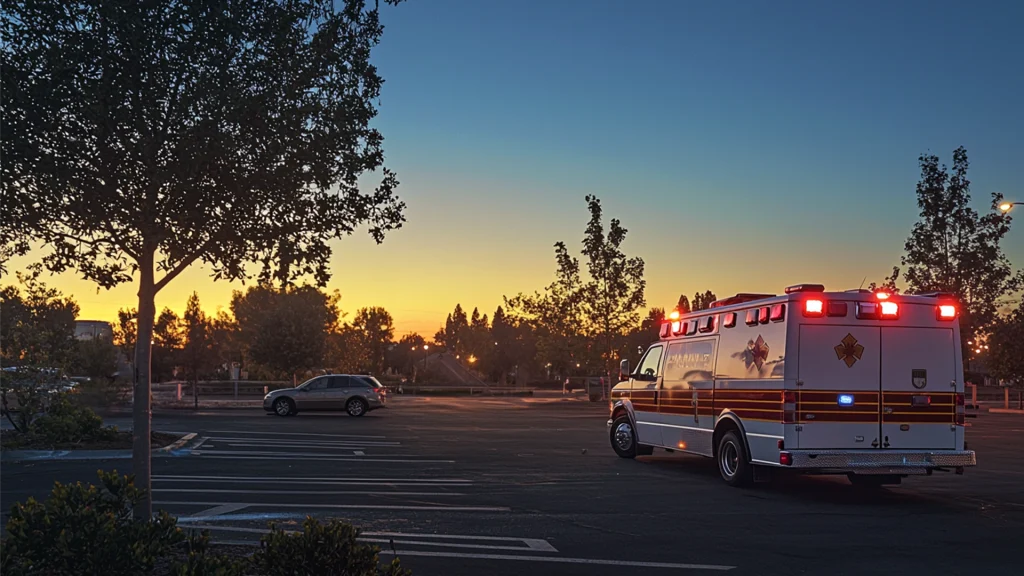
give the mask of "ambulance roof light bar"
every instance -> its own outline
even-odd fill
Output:
[[[825,291],[824,285],[818,284],[800,284],[796,285],[790,286],[785,289],[785,293],[788,294],[805,292],[812,293],[821,293]]]

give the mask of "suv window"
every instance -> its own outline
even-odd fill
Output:
[[[334,375],[329,378],[328,388],[333,389],[341,389],[348,388],[350,385],[349,380],[351,379],[347,376],[339,375]]]
[[[352,387],[357,388],[373,388],[372,384],[369,382],[367,377],[363,376],[352,376],[350,378],[352,382]]]
[[[311,391],[318,390],[322,390],[327,388],[327,377],[320,377],[310,381],[304,388]]]

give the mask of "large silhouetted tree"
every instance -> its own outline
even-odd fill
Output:
[[[1024,273],[1014,274],[1000,244],[1010,228],[1011,217],[997,210],[1003,195],[993,192],[987,213],[981,215],[971,207],[970,182],[968,178],[969,161],[966,150],[961,147],[954,151],[952,169],[948,170],[935,155],[922,155],[919,159],[921,176],[916,188],[920,216],[905,244],[905,253],[901,263],[906,267],[904,277],[912,292],[946,292],[954,294],[961,303],[961,335],[964,342],[974,339],[991,325],[996,316],[998,299],[1018,289],[1024,281]],[[899,271],[895,269],[891,278],[895,281]]]
[[[362,348],[364,361],[364,365],[359,368],[365,371],[369,371],[377,376],[383,374],[385,367],[386,354],[394,334],[393,318],[389,312],[382,307],[369,307],[358,310],[352,322],[352,327],[358,335],[358,345]]]
[[[370,57],[382,34],[376,3],[367,8],[365,0],[152,0],[144,2],[117,0],[14,0],[4,4],[0,39],[2,43],[2,203],[5,213],[0,230],[4,256],[24,250],[26,238],[46,245],[45,265],[54,272],[73,269],[104,288],[137,280],[138,296],[133,470],[147,497],[135,511],[142,517],[150,516],[150,338],[155,314],[154,295],[194,262],[203,262],[217,279],[241,279],[249,275],[248,263],[257,263],[261,278],[288,281],[308,275],[322,285],[328,279],[329,240],[344,236],[366,223],[375,241],[402,222],[403,205],[395,198],[396,176],[383,167],[382,135],[371,126],[383,81]],[[378,170],[379,186],[366,194],[359,189],[359,176]]]
[[[586,196],[591,217],[585,232],[582,253],[586,259],[590,280],[584,288],[583,308],[586,316],[592,323],[591,329],[605,358],[606,373],[610,383],[615,372],[616,348],[628,331],[639,323],[640,318],[638,310],[645,305],[644,261],[639,257],[627,257],[622,250],[627,231],[616,218],[611,218],[606,232],[602,217],[603,213],[599,199],[594,196]]]

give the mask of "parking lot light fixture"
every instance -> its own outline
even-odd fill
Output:
[[[1002,202],[997,208],[1004,214],[1008,213],[1019,202]]]

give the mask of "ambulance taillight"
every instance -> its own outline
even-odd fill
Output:
[[[936,311],[937,319],[942,320],[952,320],[956,317],[957,313],[956,306],[951,304],[941,304],[936,307]]]
[[[895,302],[885,300],[880,303],[881,319],[898,319],[899,315],[899,305]]]
[[[820,317],[823,315],[824,307],[824,301],[817,299],[809,299],[804,302],[804,316],[809,317]]]
[[[955,424],[961,426],[965,425],[965,397],[963,393],[957,393],[956,396],[955,411]]]

